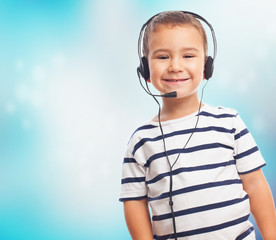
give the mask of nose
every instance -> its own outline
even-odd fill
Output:
[[[172,59],[170,62],[170,64],[168,70],[170,72],[179,72],[183,71],[183,65],[182,65],[180,60],[176,59]]]

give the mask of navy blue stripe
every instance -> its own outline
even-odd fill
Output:
[[[198,114],[204,116],[208,117],[221,118],[229,118],[236,117],[236,114],[220,114],[218,115],[212,114],[208,112],[203,111]]]
[[[149,124],[147,125],[145,125],[138,128],[134,131],[130,138],[131,139],[135,133],[139,131],[144,130],[150,129],[158,127],[158,126],[153,125]]]
[[[237,162],[234,160],[229,161],[220,163],[204,165],[192,167],[185,167],[177,169],[172,171],[172,175],[176,175],[180,173],[187,172],[188,172],[213,169],[221,167],[226,167],[226,166],[235,164]],[[156,182],[170,175],[170,172],[166,172],[158,175],[152,179],[148,181],[146,181],[146,184],[151,184]]]
[[[195,235],[211,232],[226,228],[239,224],[248,220],[249,216],[250,215],[247,215],[242,217],[231,221],[216,225],[198,229],[177,233],[177,237],[183,237]],[[170,239],[174,239],[174,234],[170,234],[166,235],[160,236],[155,236],[157,239],[162,240]]]
[[[137,128],[135,132],[142,130],[145,130],[155,128],[159,126],[149,124],[147,125],[142,126],[138,128]]]
[[[209,126],[211,127],[198,128],[197,127],[196,132],[203,132],[214,131],[226,133],[230,133],[230,134],[235,132],[235,129],[228,129],[221,127]],[[144,138],[139,141],[134,147],[132,153],[134,156],[135,154],[135,152],[147,142],[152,142],[162,140],[162,135],[152,138]],[[194,130],[194,128],[190,129],[188,129],[177,131],[172,132],[168,134],[164,134],[164,137],[165,139],[170,137],[192,133]]]
[[[221,208],[236,204],[240,203],[250,198],[246,194],[245,197],[241,198],[239,198],[222,202],[206,205],[183,210],[181,211],[174,212],[175,217],[191,214],[206,211],[214,209]],[[156,216],[153,216],[152,219],[154,221],[158,221],[167,219],[172,218],[171,212],[167,214],[160,215]]]
[[[233,150],[233,147],[219,143],[211,143],[209,144],[205,144],[188,148],[182,149],[176,149],[168,150],[167,153],[168,156],[175,154],[184,153],[188,153],[198,151],[215,148],[224,148]],[[151,162],[157,159],[165,156],[165,152],[161,152],[153,155],[149,158],[144,166],[148,168],[151,163]]]
[[[124,163],[136,163],[136,160],[133,158],[124,158],[123,164]]]
[[[133,178],[125,178],[121,180],[121,184],[131,183],[138,182],[144,182],[145,181],[145,177],[135,177]]]
[[[245,232],[238,236],[235,240],[241,240],[248,236],[250,234],[254,231],[254,227],[253,226],[251,227],[245,231]]]
[[[118,200],[122,202],[126,201],[141,200],[147,198],[146,194],[145,196],[136,197],[126,198],[121,198]]]
[[[266,163],[258,167],[248,171],[244,172],[238,172],[240,175],[247,174],[255,171],[265,166],[266,164]]]
[[[214,131],[226,133],[233,133],[237,130],[235,128],[229,129],[221,127],[211,126],[210,127],[198,128],[197,127],[196,132],[201,132]]]
[[[254,147],[246,151],[239,154],[234,157],[235,159],[239,159],[249,155],[259,150],[257,146]]]
[[[235,135],[235,140],[236,140],[245,135],[249,133],[249,130],[246,128],[239,133]]]
[[[217,182],[213,182],[196,185],[180,189],[173,191],[172,194],[173,196],[194,191],[196,191],[209,188],[218,187],[228,185],[237,184],[241,184],[241,180],[239,179],[234,179],[230,180],[226,180]],[[169,197],[169,192],[165,192],[158,196],[153,198],[149,197],[148,198],[149,201],[154,201],[163,199]]]

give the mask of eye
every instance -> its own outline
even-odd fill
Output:
[[[183,56],[185,57],[183,58],[193,58],[195,56],[187,54]]]
[[[157,57],[159,59],[166,59],[170,58],[166,55],[162,55]]]

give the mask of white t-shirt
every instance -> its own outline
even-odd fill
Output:
[[[248,196],[244,190],[239,175],[254,171],[264,166],[265,162],[252,136],[235,110],[205,105],[200,112],[199,120],[196,130],[184,150],[183,147],[194,130],[197,117],[197,112],[182,118],[162,122],[167,152],[171,166],[175,161],[180,151],[180,157],[172,168],[173,182],[173,199],[177,233],[178,239],[219,239],[255,239],[253,226],[248,220],[250,213],[250,208]],[[133,134],[128,144],[122,170],[122,180],[120,201],[126,201],[147,198],[151,208],[154,239],[173,239],[173,227],[169,202],[169,165],[165,155],[161,132],[157,122],[150,121],[138,128]]]

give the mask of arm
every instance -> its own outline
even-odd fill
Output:
[[[152,240],[153,238],[151,223],[147,199],[141,199],[143,200],[128,201],[124,202],[124,209],[125,217],[128,229],[133,240]]]
[[[248,193],[250,203],[251,211],[258,227],[264,240],[271,240],[276,239],[276,219],[275,208],[272,195],[270,189],[261,169],[252,172],[244,175],[240,175],[242,182],[244,190]]]

